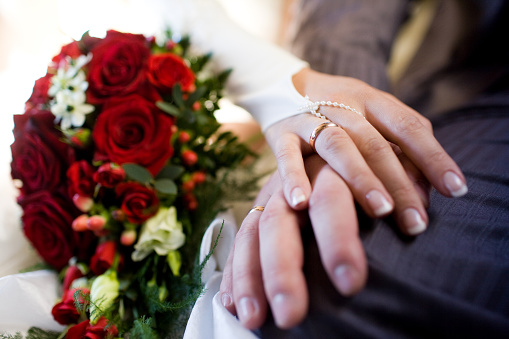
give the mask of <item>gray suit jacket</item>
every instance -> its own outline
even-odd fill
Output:
[[[409,15],[414,1],[404,0],[300,0],[301,10],[296,19],[296,27],[291,38],[293,52],[311,63],[312,68],[326,73],[356,77],[380,89],[393,93],[404,102],[429,117],[472,104],[489,96],[491,102],[507,102],[508,95],[506,90],[509,76],[509,45],[506,40],[509,29],[509,7],[506,0],[441,0],[436,14],[423,42],[403,76],[397,83],[391,84],[387,77],[387,65],[396,34]]]

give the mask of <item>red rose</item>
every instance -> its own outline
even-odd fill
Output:
[[[24,195],[44,189],[52,190],[64,183],[65,173],[69,165],[74,159],[74,153],[73,149],[61,141],[62,136],[60,132],[54,128],[53,122],[55,118],[51,112],[32,110],[22,115],[14,115],[14,122],[15,126],[13,132],[15,140],[11,147],[12,154],[11,171],[12,178],[21,180],[23,184],[21,191]]]
[[[80,278],[84,276],[83,273],[79,267],[75,265],[72,265],[67,268],[64,279],[63,284],[63,290],[66,291],[69,289],[73,281]]]
[[[69,191],[71,197],[78,193],[81,196],[89,197],[93,196],[95,188],[95,182],[93,181],[94,169],[88,162],[84,160],[73,162],[67,171],[67,177],[69,181]]]
[[[112,338],[118,335],[118,331],[115,325],[109,325],[107,318],[101,317],[95,325],[91,325],[89,320],[86,320],[70,328],[69,329],[66,335],[66,339],[81,339],[85,338],[92,339],[102,339],[106,337]]]
[[[65,58],[68,57],[75,59],[79,57],[82,53],[80,50],[79,45],[77,41],[74,41],[66,45],[62,46],[60,53],[52,58],[52,61],[55,67],[58,68],[62,62],[66,62]]]
[[[123,183],[117,186],[116,191],[117,196],[122,202],[121,207],[130,223],[140,224],[142,223],[152,216],[156,214],[159,206],[159,201],[154,191],[153,190],[138,183],[130,182],[128,183]]]
[[[143,166],[154,175],[160,171],[172,155],[173,151],[170,142],[171,136],[172,118],[161,111],[152,103],[137,95],[131,95],[126,97],[113,99],[104,104],[103,112],[98,117],[92,136],[96,146],[95,160],[102,161],[110,161],[118,164],[133,163]]]
[[[88,66],[88,77],[89,87],[87,91],[87,101],[92,104],[99,104],[112,97],[117,97],[137,92],[148,98],[156,99],[157,93],[147,80],[146,75],[150,53],[145,37],[141,35],[122,33],[114,31],[108,31],[106,37],[94,45],[91,51],[93,56]]]
[[[191,69],[186,65],[183,59],[176,55],[171,53],[160,54],[152,55],[149,59],[149,70],[148,77],[151,83],[162,93],[166,94],[171,93],[172,88],[177,84],[179,84],[184,92],[192,92],[195,88],[194,82],[195,80],[195,76]]]
[[[23,209],[23,215],[22,217],[24,234],[44,260],[49,264],[58,270],[60,270],[67,265],[70,258],[76,256],[79,258],[87,259],[90,248],[94,240],[92,232],[77,232],[73,231],[71,225],[73,220],[79,213],[68,198],[67,200],[64,195],[57,192],[54,195],[46,191],[40,191],[20,198],[19,203]]]
[[[51,83],[51,79],[53,75],[48,73],[43,77],[35,81],[34,87],[32,93],[30,97],[27,101],[25,105],[25,110],[29,110],[35,107],[39,107],[47,103],[49,98],[48,93]]]
[[[117,246],[114,241],[107,241],[102,243],[97,246],[96,251],[91,260],[90,264],[90,268],[96,275],[100,275],[112,266],[116,254]]]
[[[93,176],[93,180],[102,186],[109,188],[113,188],[124,180],[126,176],[125,172],[122,167],[112,163],[107,163],[100,166]]]
[[[71,289],[73,290],[68,290],[63,293],[62,301],[54,305],[52,309],[52,314],[55,320],[62,325],[66,325],[75,323],[79,320],[80,314],[76,309],[73,296],[78,289]],[[89,294],[90,291],[82,288],[82,294]],[[84,299],[79,301],[84,302]]]

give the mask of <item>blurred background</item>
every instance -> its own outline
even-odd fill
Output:
[[[146,2],[139,0],[90,0],[86,1],[72,0],[0,0],[0,192],[2,192],[0,204],[0,277],[8,274],[17,273],[19,267],[26,267],[34,263],[34,255],[22,235],[19,222],[21,212],[15,201],[17,193],[10,179],[10,146],[12,142],[13,114],[23,114],[24,104],[31,94],[35,80],[45,75],[47,66],[52,57],[59,52],[61,46],[79,37],[88,29],[92,35],[101,36],[110,28],[135,33],[150,30],[153,21],[139,18],[150,18],[151,12]],[[282,11],[286,0],[219,0],[234,20],[251,33],[274,42],[280,41]],[[250,119],[248,114],[227,103],[218,117],[222,122],[238,122]]]

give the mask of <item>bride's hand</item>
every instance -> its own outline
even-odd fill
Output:
[[[327,75],[305,68],[292,79],[298,92],[309,96],[311,101],[331,101],[345,104],[361,113],[364,117],[351,110],[338,107],[320,106],[319,112],[340,127],[324,128],[315,141],[316,152],[344,179],[357,201],[368,215],[376,218],[385,216],[392,212],[402,231],[410,235],[415,235],[425,230],[428,220],[425,209],[429,196],[429,182],[441,193],[447,196],[462,196],[467,190],[464,177],[460,169],[434,138],[430,122],[419,114],[390,95],[353,78]],[[291,207],[298,210],[306,207],[311,193],[311,187],[304,170],[303,157],[313,152],[308,143],[311,134],[315,128],[326,121],[311,114],[300,114],[285,119],[269,127],[264,134],[275,154],[283,183],[284,196]]]
[[[316,154],[305,160],[306,171],[313,187],[308,211],[295,211],[288,206],[283,195],[280,176],[277,171],[260,192],[255,201],[255,205],[266,206],[264,211],[253,210],[245,218],[237,235],[224,270],[220,290],[222,303],[230,312],[237,315],[245,327],[252,329],[261,326],[265,320],[269,304],[278,327],[288,328],[296,325],[306,316],[308,307],[308,296],[305,279],[302,269],[304,258],[300,227],[311,224],[318,246],[322,263],[332,282],[343,295],[351,295],[357,292],[364,286],[367,276],[367,266],[366,259],[359,236],[356,213],[353,198],[350,190],[343,180]]]

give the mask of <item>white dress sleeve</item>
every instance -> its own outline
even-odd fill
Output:
[[[263,130],[274,123],[288,117],[305,111],[304,107],[307,101],[297,92],[292,82],[292,76],[308,64],[277,46],[269,42],[253,36],[241,28],[232,21],[219,3],[214,0],[155,0],[164,20],[169,23],[172,30],[185,34],[189,34],[193,45],[203,52],[212,52],[214,61],[222,69],[233,69],[226,88],[229,98],[236,104],[244,108],[253,115]]]

